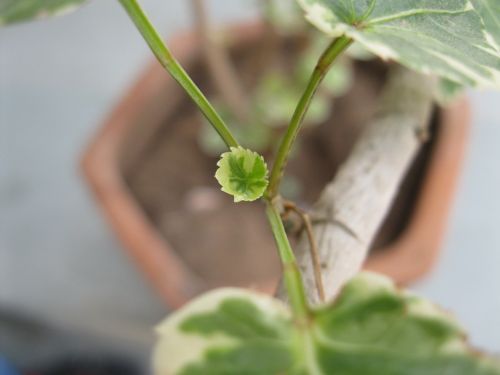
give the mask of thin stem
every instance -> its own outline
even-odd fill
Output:
[[[205,57],[215,85],[229,107],[234,116],[242,123],[247,123],[249,115],[248,99],[242,86],[239,81],[237,73],[231,61],[225,48],[221,45],[214,38],[207,10],[205,4],[206,0],[191,0],[192,7],[196,22],[197,30],[201,40]]]
[[[336,59],[352,42],[350,38],[343,36],[334,40],[327,48],[320,58],[312,74],[308,84],[296,108],[286,132],[281,142],[271,174],[269,186],[266,193],[266,197],[270,199],[274,198],[278,193],[279,187],[286,163],[292,147],[300,129],[303,121],[314,95],[323,79]]]
[[[325,291],[323,282],[322,277],[321,265],[317,243],[315,238],[312,224],[309,215],[304,211],[298,207],[297,207],[295,203],[289,201],[285,201],[284,206],[285,210],[290,210],[296,213],[300,218],[302,222],[307,235],[310,247],[310,252],[313,266],[315,282],[317,291],[321,302],[325,302]]]
[[[172,55],[142,9],[137,0],[119,0],[122,5],[157,58],[160,63],[183,88],[199,108],[204,115],[213,126],[228,147],[239,147],[238,143],[222,119],[207,99],[182,67]]]
[[[284,282],[286,287],[290,302],[291,307],[295,318],[298,323],[307,324],[309,317],[309,308],[302,279],[296,261],[295,257],[287,237],[279,211],[271,202],[267,202],[266,212],[278,249],[280,258],[283,265]]]

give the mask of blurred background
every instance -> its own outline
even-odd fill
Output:
[[[92,1],[78,11],[64,17],[0,29],[0,353],[11,350],[22,356],[22,348],[30,348],[32,356],[49,356],[53,353],[74,352],[93,354],[105,352],[143,366],[147,363],[154,338],[153,327],[167,314],[165,307],[124,254],[79,174],[78,164],[81,153],[106,116],[152,58],[143,41],[115,0]],[[465,167],[449,227],[444,252],[432,274],[411,287],[454,312],[467,328],[475,345],[490,351],[500,352],[500,229],[500,163],[500,92],[471,92],[474,114],[472,134]],[[189,27],[192,22],[187,2],[182,0],[143,0],[144,5],[158,29],[166,36]],[[252,18],[257,15],[255,3],[250,1],[211,0],[210,7],[214,20],[224,22]],[[13,327],[26,327],[28,321],[32,326],[20,336]]]

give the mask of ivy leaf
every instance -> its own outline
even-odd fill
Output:
[[[196,299],[164,321],[157,329],[160,338],[155,349],[154,359],[155,375],[170,374],[199,375],[248,374],[285,374],[293,363],[290,343],[292,330],[287,308],[280,303],[266,296],[255,294],[249,291],[228,288],[210,292]]]
[[[500,51],[494,43],[500,32],[500,24],[496,23],[499,16],[495,11],[498,7],[498,0],[475,0],[476,3],[493,6],[493,2],[497,2],[492,11],[484,10],[484,22],[468,0],[413,0],[409,1],[393,0],[297,0],[305,11],[307,19],[318,28],[332,37],[345,35],[360,43],[371,52],[382,58],[396,61],[408,67],[426,74],[432,73],[458,83],[475,86],[489,86],[500,87]],[[489,25],[487,33],[485,29],[485,22]]]
[[[0,25],[4,25],[34,19],[38,19],[56,15],[61,13],[65,13],[73,9],[75,9],[87,0],[0,0]]]
[[[230,151],[222,154],[220,159],[217,164],[218,168],[215,175],[216,178],[222,187],[221,190],[233,196],[235,202],[246,201],[253,201],[261,197],[267,188],[268,182],[268,169],[263,157],[257,153],[241,147],[233,147]]]
[[[271,297],[239,289],[223,289],[210,292],[200,297],[166,319],[157,329],[159,337],[154,356],[154,366],[156,375],[172,374],[189,375],[264,374],[313,375],[320,374],[365,375],[500,375],[500,363],[472,350],[466,344],[463,331],[452,318],[427,301],[399,290],[386,277],[365,273],[351,280],[343,289],[333,304],[312,311],[308,325],[294,323],[287,307]]]

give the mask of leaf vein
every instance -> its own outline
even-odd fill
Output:
[[[465,14],[471,10],[465,9],[453,11],[446,10],[426,9],[417,9],[415,10],[411,10],[372,19],[367,22],[365,26],[370,26],[374,25],[388,22],[396,20],[410,17],[418,15],[426,15],[430,14],[443,15],[456,15]]]

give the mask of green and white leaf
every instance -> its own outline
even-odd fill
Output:
[[[49,17],[68,12],[82,5],[87,0],[0,0],[0,25],[5,25],[18,22]]]
[[[239,289],[220,289],[204,295],[193,301],[159,325],[157,331],[159,338],[154,355],[154,368],[157,375],[171,375],[176,374],[191,375],[198,374],[202,375],[245,374],[285,374],[290,367],[292,362],[290,338],[292,331],[289,313],[284,305],[270,297]]]
[[[486,37],[495,48],[500,52],[500,1],[496,0],[471,0],[474,7],[481,17],[485,26],[486,32]]]
[[[264,158],[256,152],[240,147],[233,147],[230,151],[222,154],[220,159],[217,164],[218,168],[216,172],[215,176],[221,186],[221,190],[233,196],[235,202],[256,200],[264,194],[268,184],[268,170]]]
[[[157,329],[159,337],[154,356],[155,375],[179,374],[184,375],[274,374],[303,375],[444,375],[500,375],[500,363],[470,350],[465,341],[463,331],[454,320],[429,302],[399,290],[386,277],[365,273],[359,275],[347,284],[333,304],[312,311],[308,324],[295,325],[287,308],[279,301],[267,296],[239,289],[224,289],[211,292],[195,300],[165,320]]]
[[[494,41],[500,30],[500,25],[496,24],[498,14],[490,12],[484,11],[489,28],[487,33],[483,21],[474,8],[469,0],[336,0],[297,0],[305,11],[307,19],[325,33],[333,37],[345,35],[360,43],[371,52],[382,58],[396,61],[406,66],[426,74],[435,74],[455,82],[473,86],[500,87],[500,53]],[[494,0],[481,0],[482,4],[493,4]]]

